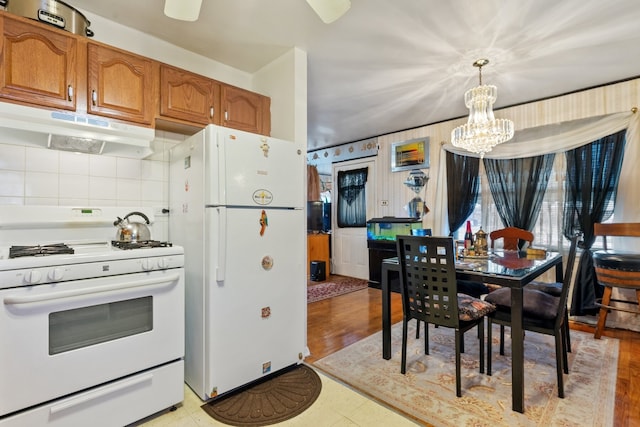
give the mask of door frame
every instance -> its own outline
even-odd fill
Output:
[[[338,228],[337,223],[338,193],[337,176],[339,171],[346,171],[368,167],[367,182],[365,186],[366,208],[366,218],[369,219],[375,211],[375,203],[376,199],[375,192],[376,174],[375,159],[370,157],[332,164],[332,186],[334,190],[332,208],[332,266],[331,273],[369,280],[369,271],[366,227],[348,228]]]

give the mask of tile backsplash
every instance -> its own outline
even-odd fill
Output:
[[[2,142],[0,133],[0,205],[94,206],[139,206],[163,208],[168,206],[168,149],[185,138],[181,135],[158,132],[156,138],[152,143],[154,154],[143,160],[129,158],[67,152]]]

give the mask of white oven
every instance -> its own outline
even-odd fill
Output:
[[[0,249],[0,414],[0,426],[106,426],[125,425],[181,402],[183,398],[184,314],[184,257],[182,247],[169,246],[125,250],[112,247],[109,241],[95,243],[69,244],[74,253],[8,259],[5,250]],[[3,226],[0,217],[0,239]]]

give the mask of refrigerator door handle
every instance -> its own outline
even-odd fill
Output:
[[[216,271],[216,281],[221,282],[225,281],[226,258],[226,254],[227,226],[226,227],[227,219],[227,209],[219,206],[217,209],[219,214],[218,217],[218,249]]]

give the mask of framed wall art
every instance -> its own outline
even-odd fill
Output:
[[[391,168],[392,172],[402,171],[407,170],[429,168],[429,137],[423,137],[401,142],[393,143],[391,146]]]

